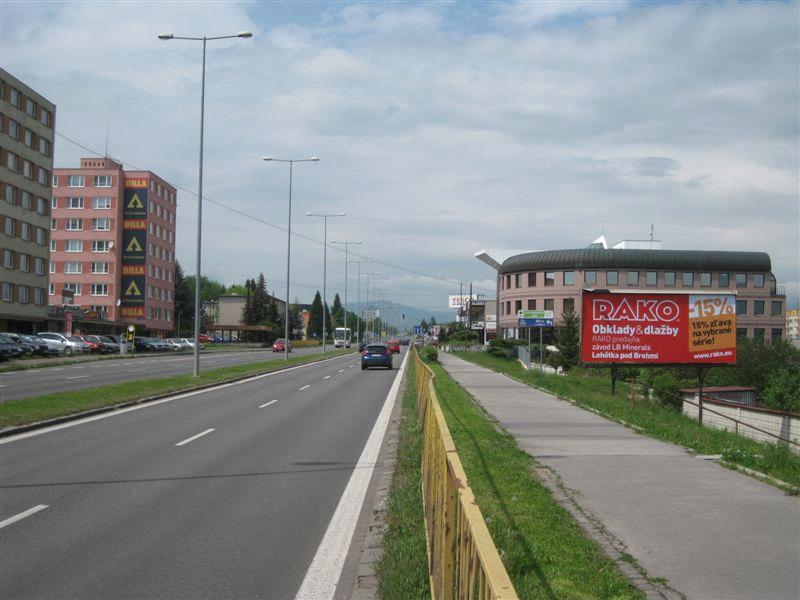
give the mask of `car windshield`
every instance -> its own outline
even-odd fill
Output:
[[[0,342],[5,343],[13,343],[13,340],[9,337],[3,334],[0,334]]]

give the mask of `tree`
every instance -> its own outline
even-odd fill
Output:
[[[245,296],[247,293],[246,285],[238,284],[231,284],[227,289],[226,293],[230,295],[234,295]]]
[[[558,363],[565,371],[579,364],[579,340],[580,320],[573,308],[570,307],[562,313],[563,324],[558,330],[556,336],[556,345],[559,351],[558,356]]]
[[[344,318],[344,309],[342,305],[340,297],[336,292],[332,308],[332,318],[331,329],[335,329],[336,327],[343,326]]]
[[[225,293],[226,289],[224,285],[220,282],[212,280],[205,276],[201,276],[200,285],[200,296],[201,302],[204,302],[214,300],[218,300],[219,296]],[[192,274],[184,278],[191,291],[192,298],[194,298],[195,290],[195,278]]]
[[[321,296],[320,292],[318,290],[314,297],[310,310],[310,314],[308,328],[308,336],[316,338],[321,338],[322,334],[323,312]]]
[[[331,324],[332,324],[331,315],[328,305],[325,302],[324,309],[324,316],[326,325],[325,329],[325,333],[326,339],[330,339],[333,335]]]
[[[425,319],[423,319],[420,324],[420,326],[423,332],[425,332],[427,331],[429,327],[428,324]]]
[[[180,338],[182,331],[188,332],[192,324],[194,312],[194,295],[193,286],[190,288],[182,270],[180,263],[176,261],[175,266],[174,312],[177,334]]]
[[[289,329],[290,337],[296,331],[301,334],[303,325],[302,320],[302,309],[298,298],[295,298],[294,302],[289,307]]]
[[[255,320],[253,306],[253,289],[254,283],[249,279],[247,279],[244,286],[245,294],[245,303],[242,311],[242,315],[241,319],[244,325],[255,325]]]
[[[434,326],[438,323],[437,322],[435,318],[436,317],[431,316],[430,319],[430,326]]]

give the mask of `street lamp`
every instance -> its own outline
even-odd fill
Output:
[[[349,245],[361,245],[362,241],[332,241],[331,244],[339,244],[345,246],[345,291],[344,314],[344,328],[347,329],[348,282],[348,253]],[[348,335],[347,343],[345,345],[346,348],[350,340],[350,336]]]
[[[291,219],[292,197],[293,164],[296,162],[319,162],[319,157],[311,157],[304,159],[283,159],[271,157],[263,157],[263,160],[269,162],[281,162],[290,164],[289,173],[289,192],[288,215],[287,238],[287,254],[286,279],[285,327],[284,358],[288,362],[289,331],[290,268],[291,238]]]
[[[370,282],[373,286],[373,303],[377,298],[377,284],[382,284],[387,282],[385,281],[369,281],[368,279],[367,288],[368,299],[369,297],[369,288]],[[373,314],[371,336],[374,342],[375,335],[376,317],[374,311],[375,310],[373,304],[373,309]],[[378,275],[381,273],[376,273],[374,274]],[[377,314],[380,315],[380,310]],[[379,316],[377,318],[381,317]]]
[[[359,292],[360,290],[360,276],[364,275],[367,279],[366,290],[366,303],[369,307],[369,291],[370,275],[380,275],[380,272],[371,272],[363,273],[359,272]],[[368,319],[365,318],[365,339],[369,330],[369,324]]]
[[[357,345],[360,349],[360,323],[361,319],[360,300],[360,291],[361,263],[367,263],[372,262],[371,259],[359,261],[352,261],[348,260],[347,263],[358,263],[357,294]]]
[[[194,339],[193,358],[193,374],[196,378],[199,374],[200,295],[201,269],[201,242],[202,220],[203,176],[203,151],[204,129],[204,101],[205,79],[206,49],[207,41],[236,38],[252,38],[252,32],[240,32],[234,35],[207,37],[185,37],[172,34],[161,34],[157,36],[161,40],[179,40],[202,41],[203,45],[202,62],[201,91],[200,138],[199,151],[199,172],[198,195],[196,265],[195,292]]]
[[[306,216],[323,218],[324,226],[324,238],[323,242],[324,252],[323,279],[323,320],[322,343],[322,353],[325,354],[326,332],[326,326],[325,309],[327,300],[326,295],[326,283],[327,261],[327,219],[330,217],[343,217],[347,215],[344,213],[315,213],[305,212]]]

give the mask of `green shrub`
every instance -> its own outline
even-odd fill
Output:
[[[772,376],[764,391],[763,398],[763,403],[771,408],[778,410],[796,412],[800,412],[800,371],[797,370],[781,369]]]
[[[425,361],[438,361],[438,351],[436,347],[432,346],[424,346],[419,353],[421,358]]]
[[[682,403],[679,392],[680,387],[680,383],[677,377],[671,371],[665,371],[655,375],[652,380],[652,387],[655,396],[663,405],[677,409],[681,407]]]

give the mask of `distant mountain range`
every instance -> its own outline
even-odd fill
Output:
[[[431,316],[440,324],[447,323],[455,320],[455,310],[428,310],[416,308],[408,305],[400,304],[389,301],[384,301],[383,312],[381,315],[382,319],[402,331],[406,329],[411,329],[414,325],[418,325],[423,319],[430,323]],[[348,304],[349,310],[355,312],[357,308],[355,304]]]

